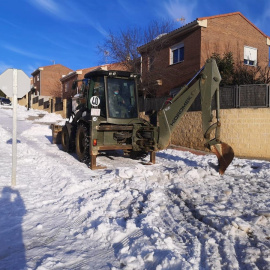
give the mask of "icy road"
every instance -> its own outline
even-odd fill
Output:
[[[97,164],[106,165],[108,169],[92,171],[84,164],[77,161],[76,156],[63,152],[60,145],[53,145],[49,124],[58,121],[63,121],[58,115],[46,113],[41,119],[38,115],[45,112],[28,110],[18,105],[18,139],[17,184],[15,188],[11,188],[12,156],[12,109],[0,108],[0,269],[158,269],[270,269],[270,163],[266,161],[239,159],[235,158],[222,177],[216,171],[217,160],[214,155],[199,156],[171,149],[157,153],[157,164],[149,166],[142,165],[140,161],[131,160],[116,153],[97,157]]]

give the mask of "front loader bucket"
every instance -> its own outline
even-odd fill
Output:
[[[222,176],[223,175],[225,171],[232,161],[234,157],[234,152],[233,150],[228,144],[224,143],[217,143],[219,144],[212,145],[210,148],[213,153],[217,156],[219,164],[219,172]]]

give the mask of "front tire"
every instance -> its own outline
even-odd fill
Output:
[[[76,136],[76,153],[80,162],[85,162],[89,161],[89,156],[90,158],[89,151],[89,142],[88,129],[86,125],[82,124],[80,124],[77,129]]]
[[[61,137],[61,142],[63,150],[63,151],[67,152],[71,152],[70,139],[70,138],[67,127],[65,125],[62,130]]]

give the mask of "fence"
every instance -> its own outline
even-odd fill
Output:
[[[163,107],[166,102],[168,98],[169,97],[151,98],[146,98],[140,97],[139,100],[139,108],[140,112],[142,112],[151,113],[154,109],[154,111],[158,111]]]
[[[70,101],[65,99],[59,98],[52,98],[40,96],[31,96],[30,102],[27,102],[23,100],[23,99],[19,101],[19,104],[23,105],[28,104],[27,106],[28,106],[34,109],[44,110],[51,113],[53,112],[62,115],[62,117],[67,118],[71,115],[71,99]]]
[[[237,104],[239,108],[244,107],[269,107],[269,93],[270,85],[241,85],[243,86],[239,86],[238,91],[238,104]]]
[[[262,84],[263,85],[257,84],[259,85],[242,85],[228,86],[220,87],[220,109],[246,108],[265,108],[269,107],[270,101],[270,85]],[[145,111],[146,113],[150,113],[154,110],[157,111],[161,109],[166,102],[169,97],[163,97],[161,98],[140,98],[139,101],[140,107],[140,111]],[[199,94],[189,109],[189,111],[201,111],[200,96]],[[215,99],[213,99],[212,106],[216,109]]]
[[[49,96],[44,96],[26,95],[26,96],[18,100],[19,105],[21,105],[26,107],[35,109],[44,110],[50,113],[54,113],[61,114],[63,118],[68,118],[71,116],[72,112],[72,99],[53,98],[47,97]]]

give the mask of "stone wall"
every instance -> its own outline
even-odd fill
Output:
[[[221,140],[229,144],[234,150],[236,156],[241,157],[257,158],[270,159],[270,147],[269,143],[270,133],[270,108],[248,108],[246,109],[231,109],[221,110]],[[201,112],[188,112],[181,120],[172,136],[171,143],[175,145],[179,145],[195,149],[202,150],[205,148],[203,146],[204,142],[202,137],[201,116]]]
[[[18,103],[19,105],[27,107],[28,101],[28,95],[25,95],[23,98],[19,99],[18,98]]]
[[[201,150],[205,150],[204,146],[204,142],[202,134],[202,129],[201,112],[187,112],[183,117],[178,124],[175,131],[172,134],[171,140],[171,144],[183,146],[194,149]]]

